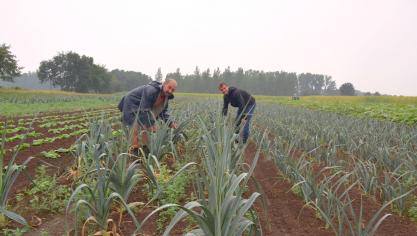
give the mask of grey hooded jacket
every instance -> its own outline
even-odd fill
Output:
[[[143,113],[151,113],[151,110],[157,98],[162,91],[162,83],[157,81],[153,81],[148,84],[138,87],[130,91],[127,95],[123,97],[118,106],[119,109],[122,113],[122,119],[123,123],[131,126],[134,122],[137,115]],[[159,119],[160,118],[167,122],[169,118],[168,108],[168,104],[167,102],[163,110],[159,115]],[[171,94],[168,98],[169,100],[175,98]],[[153,115],[152,114],[148,114],[152,119]]]

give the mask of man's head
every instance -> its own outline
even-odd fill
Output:
[[[227,95],[227,94],[229,90],[229,86],[225,83],[223,82],[219,84],[219,87],[218,87],[221,92],[225,95]]]
[[[177,85],[177,84],[176,80],[172,79],[166,79],[164,83],[163,84],[163,91],[166,95],[170,96],[168,95],[173,95],[174,91],[175,92]]]

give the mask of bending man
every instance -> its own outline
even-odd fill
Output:
[[[145,131],[155,131],[156,129],[155,123],[156,119],[161,118],[167,123],[169,119],[168,106],[168,101],[174,98],[173,94],[175,91],[178,83],[172,79],[168,79],[162,84],[161,82],[153,81],[148,84],[136,88],[132,90],[125,96],[121,100],[118,107],[122,114],[122,119],[123,123],[131,128],[133,128],[131,144],[131,152],[138,154],[138,150],[140,147],[138,139],[138,128],[142,128],[142,143],[144,151],[147,151],[148,138]],[[175,122],[170,122],[170,128],[176,128],[177,126]]]
[[[245,91],[234,87],[229,87],[225,82],[219,84],[219,89],[224,95],[223,100],[224,98],[224,104],[222,113],[225,117],[227,114],[229,102],[233,107],[237,107],[238,109],[235,122],[236,122],[236,129],[239,130],[240,125],[243,119],[244,120],[243,135],[243,143],[246,143],[249,136],[250,121],[251,121],[256,105],[255,98]]]

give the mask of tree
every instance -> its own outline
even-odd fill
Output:
[[[344,96],[354,96],[355,94],[355,90],[353,84],[349,83],[345,83],[341,85],[339,89],[341,95]]]
[[[217,87],[220,82],[225,82],[231,86],[235,86],[248,91],[252,94],[263,95],[286,96],[293,96],[300,87],[301,95],[328,94],[335,95],[339,95],[339,91],[336,87],[336,83],[331,79],[331,76],[318,74],[305,73],[298,75],[293,72],[278,71],[268,72],[253,70],[245,70],[239,67],[236,71],[232,71],[229,67],[225,68],[223,72],[218,67],[212,71],[208,69],[200,71],[199,67],[195,67],[194,73],[177,76],[181,78],[181,86],[178,87],[178,91],[185,92],[193,92],[218,93]],[[176,73],[167,73],[167,78],[176,78],[177,73],[179,75],[179,69]]]
[[[97,65],[93,65],[92,70],[91,85],[88,87],[94,91],[98,93],[111,92],[110,85],[110,84],[112,77],[104,66]]]
[[[324,81],[324,90],[325,94],[327,94],[331,92],[332,91],[333,91],[337,90],[336,83],[337,82],[333,81],[331,76],[325,76]]]
[[[219,67],[218,67],[214,70],[213,75],[213,79],[218,80],[220,78],[221,72]]]
[[[194,71],[194,77],[197,79],[199,79],[201,76],[200,70],[198,66],[197,65]]]
[[[176,72],[172,73],[169,73],[166,75],[166,79],[173,79],[177,81],[181,80],[182,78],[181,71],[180,73],[180,68],[178,68],[177,67]]]
[[[17,63],[16,56],[12,54],[10,50],[10,46],[9,46],[5,44],[1,44],[0,47],[0,80],[8,81],[13,82],[15,77],[17,77],[21,75],[21,69],[23,69],[24,68],[18,66]]]
[[[72,52],[60,53],[52,59],[47,61],[42,61],[38,70],[37,74],[41,82],[50,81],[53,86],[59,86],[61,90],[68,91],[82,92],[85,93],[90,91],[101,92],[109,91],[109,88],[111,77],[103,66],[94,65],[94,59],[85,55],[81,56],[79,54]]]
[[[111,78],[110,86],[111,90],[110,92],[127,91],[139,86],[144,85],[152,81],[152,78],[149,76],[140,72],[131,71],[127,71],[115,69],[110,72]]]
[[[155,80],[161,82],[163,77],[161,70],[161,68],[159,67],[155,76]]]
[[[211,75],[209,67],[208,69],[202,72],[201,77],[204,79],[210,79]]]

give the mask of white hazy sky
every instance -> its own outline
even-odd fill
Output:
[[[116,68],[143,72],[153,77],[160,66],[163,73],[172,72],[179,67],[182,73],[192,73],[196,65],[202,70],[229,67],[234,70],[240,67],[268,71],[309,72],[331,75],[339,87],[343,82],[352,82],[357,89],[399,95],[417,96],[417,0],[278,0],[272,1],[258,0],[254,1],[238,0],[149,0],[145,1],[67,0],[0,0],[0,43],[10,44],[24,71],[35,71],[42,60],[50,59],[59,52],[72,51],[94,57],[96,63],[104,65],[110,70]]]

